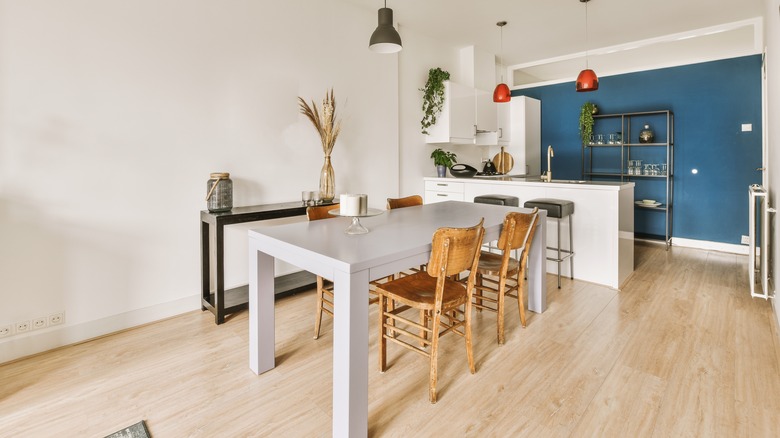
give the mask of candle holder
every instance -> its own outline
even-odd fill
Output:
[[[338,209],[329,211],[329,214],[342,217],[352,217],[352,222],[344,231],[345,234],[356,235],[368,233],[370,230],[361,224],[360,218],[376,216],[381,214],[385,211],[377,209],[369,208],[365,214],[356,215],[348,214],[344,214]]]

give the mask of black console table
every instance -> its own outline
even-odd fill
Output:
[[[209,310],[214,314],[216,324],[222,324],[225,320],[225,316],[248,307],[248,285],[226,290],[224,286],[224,226],[234,224],[304,215],[306,214],[306,207],[299,201],[297,202],[238,207],[226,212],[217,212],[201,211],[201,234],[200,238],[201,246],[201,258],[202,310]],[[309,288],[316,284],[316,277],[308,272],[303,271],[275,278],[276,294],[292,293]],[[215,260],[215,291],[211,290],[212,268],[210,262],[211,257],[210,234],[212,227],[215,232],[215,246],[214,250]]]

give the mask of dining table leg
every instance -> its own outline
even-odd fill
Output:
[[[368,292],[369,276],[368,269],[351,273],[334,271],[334,300],[333,373],[333,437],[366,437],[368,430],[368,341],[369,335],[368,312]]]
[[[274,292],[274,268],[275,258],[258,250],[250,238],[249,245],[249,290],[248,294],[249,310],[249,355],[250,369],[256,374],[260,374],[275,368],[275,325]]]
[[[528,309],[536,313],[542,313],[547,309],[546,282],[547,263],[546,256],[547,252],[546,247],[547,238],[546,236],[547,212],[543,210],[538,213],[537,227],[529,252],[527,272],[528,284]]]

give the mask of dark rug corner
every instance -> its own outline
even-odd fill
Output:
[[[139,422],[109,435],[104,438],[151,438],[144,420]]]

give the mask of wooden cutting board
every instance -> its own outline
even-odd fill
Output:
[[[501,147],[501,151],[497,154],[495,156],[492,160],[496,168],[497,172],[505,174],[509,173],[513,167],[514,163],[513,157],[508,153],[504,151],[504,147]]]

